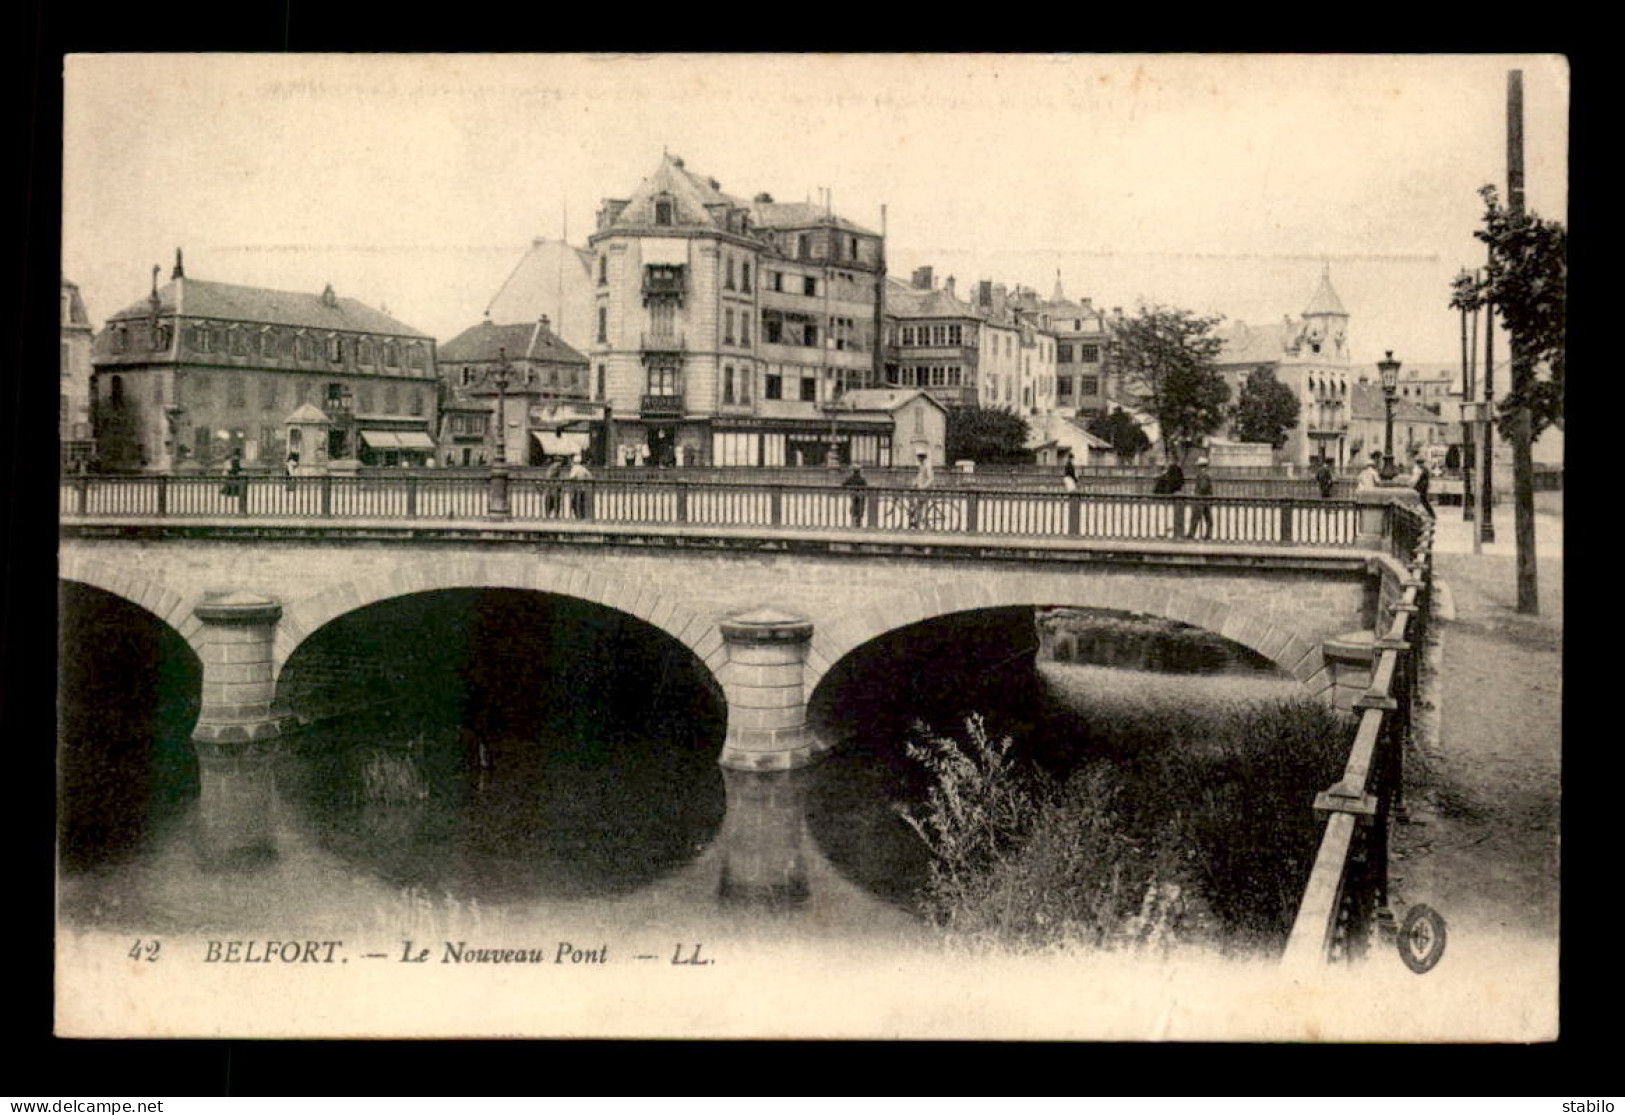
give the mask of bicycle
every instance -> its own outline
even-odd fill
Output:
[[[890,529],[945,530],[951,524],[951,509],[947,500],[933,492],[921,491],[910,493],[900,493],[886,497],[881,516],[881,526]]]

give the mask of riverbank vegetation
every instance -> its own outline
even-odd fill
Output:
[[[907,750],[930,776],[926,798],[903,812],[932,855],[921,903],[927,916],[958,938],[1016,948],[1071,946],[1118,950],[1203,946],[1237,954],[1275,951],[1284,944],[1318,844],[1322,821],[1312,810],[1313,795],[1337,779],[1345,748],[1348,724],[1338,713],[1308,698],[1242,701],[1196,710],[1108,694],[1058,736],[1068,755],[1028,753],[972,715],[960,737],[921,730]]]

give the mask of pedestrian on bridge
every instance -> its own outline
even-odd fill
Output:
[[[1382,458],[1382,451],[1373,451],[1366,466],[1362,468],[1358,475],[1356,487],[1358,491],[1373,491],[1379,487],[1381,480],[1379,468]]]
[[[558,516],[561,504],[561,496],[559,480],[563,472],[562,458],[554,456],[550,460],[543,480],[544,514],[549,518]]]
[[[1183,471],[1177,459],[1172,459],[1154,483],[1152,491],[1154,495],[1175,496],[1182,491],[1185,481]],[[1175,501],[1172,511],[1172,526],[1169,534],[1176,539],[1183,534],[1184,516],[1183,501]]]
[[[1412,452],[1412,462],[1411,485],[1418,495],[1424,512],[1431,518],[1437,518],[1429,500],[1431,472],[1421,455],[1419,449]]]
[[[1203,532],[1203,538],[1211,540],[1213,531],[1212,520],[1212,498],[1214,491],[1212,479],[1208,469],[1208,459],[1204,457],[1198,459],[1194,485],[1196,499],[1193,504],[1193,513],[1188,537],[1193,540],[1197,538],[1199,530]]]
[[[1334,476],[1326,456],[1322,455],[1316,459],[1317,463],[1313,475],[1319,489],[1320,499],[1330,499],[1333,493],[1334,485]]]
[[[843,487],[854,489],[851,495],[850,510],[852,526],[857,527],[863,526],[866,496],[860,489],[867,487],[868,483],[862,472],[861,465],[854,462],[848,475],[842,482]]]
[[[1064,465],[1062,477],[1063,489],[1068,492],[1076,492],[1078,485],[1078,478],[1073,456],[1068,454]]]
[[[584,519],[589,518],[590,504],[590,492],[585,482],[593,478],[578,452],[573,458],[571,467],[565,479],[579,483],[573,485],[570,497],[573,518]]]

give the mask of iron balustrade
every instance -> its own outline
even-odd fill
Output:
[[[1185,536],[1198,501],[1210,507],[1212,542],[1348,546],[1356,542],[1359,506],[1347,501],[1218,496],[1201,502],[1191,497],[1013,488],[933,488],[922,492],[901,484],[841,488],[827,472],[823,485],[702,482],[680,479],[636,480],[609,478],[575,481],[524,472],[510,478],[511,518],[516,521],[581,520],[623,524],[759,527],[1144,541]],[[489,480],[482,475],[421,472],[402,475],[288,477],[264,476],[96,476],[63,479],[61,507],[64,517],[441,520],[481,519],[489,514]]]

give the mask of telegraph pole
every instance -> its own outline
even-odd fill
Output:
[[[1473,427],[1469,410],[1473,397],[1473,384],[1470,369],[1470,357],[1473,350],[1469,344],[1468,318],[1471,311],[1464,304],[1460,310],[1461,347],[1462,451],[1461,457],[1462,477],[1462,521],[1474,522],[1473,461],[1474,444]],[[1465,281],[1467,276],[1464,268],[1461,277]]]
[[[1510,359],[1513,396],[1517,403],[1512,434],[1513,450],[1515,535],[1517,577],[1517,612],[1524,614],[1538,614],[1533,492],[1532,425],[1529,401],[1533,374],[1527,343],[1514,330],[1510,335]],[[1524,215],[1523,122],[1522,70],[1511,70],[1507,76],[1507,174],[1510,216],[1514,225],[1520,223]]]
[[[1484,416],[1482,422],[1482,448],[1479,483],[1479,537],[1483,543],[1493,543],[1495,539],[1493,516],[1493,458],[1495,427],[1494,422],[1494,343],[1495,309],[1493,303],[1487,301],[1484,307],[1485,318]]]

